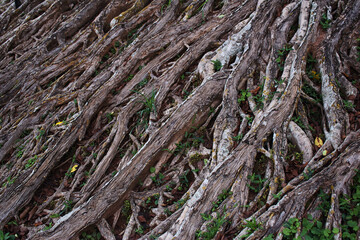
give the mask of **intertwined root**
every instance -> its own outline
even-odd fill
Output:
[[[326,229],[332,230],[336,238],[341,239],[342,212],[338,202],[349,190],[359,164],[358,79],[360,75],[359,52],[359,1],[290,1],[285,5],[280,1],[159,1],[55,1],[26,1],[16,11],[9,1],[1,1],[0,20],[1,24],[0,91],[0,183],[0,223],[5,230],[16,231],[8,222],[16,219],[25,230],[21,234],[32,239],[70,239],[96,228],[104,239],[160,238],[165,239],[207,239],[223,237],[257,239],[271,235],[279,239],[284,238],[285,222],[311,214],[316,221],[323,221]],[[329,208],[324,212],[317,209],[324,201],[323,194],[331,198]],[[300,237],[301,225],[296,234]]]

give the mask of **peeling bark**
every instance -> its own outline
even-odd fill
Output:
[[[141,0],[121,1],[54,1],[24,1],[16,9],[11,1],[0,1],[0,87],[0,226],[3,231],[17,231],[8,223],[16,219],[21,227],[21,239],[77,239],[93,230],[105,239],[230,239],[260,239],[271,234],[277,239],[283,239],[284,223],[293,217],[300,218],[309,214],[318,219],[325,219],[324,228],[341,230],[343,220],[339,200],[349,189],[360,163],[358,138],[360,125],[359,86],[360,66],[359,61],[360,1],[274,0],[218,1]],[[324,189],[332,200],[327,214],[316,209],[322,200],[319,193]],[[221,223],[211,237],[204,237],[215,218]],[[251,219],[263,226],[255,230],[247,227],[245,223]],[[334,238],[341,239],[340,232]]]

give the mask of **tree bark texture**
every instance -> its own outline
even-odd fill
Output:
[[[302,219],[309,214],[331,231],[336,239],[346,239],[341,199],[352,193],[360,163],[360,1],[356,0],[135,0],[122,1],[105,0],[25,0],[16,9],[13,1],[1,0],[0,6],[0,227],[3,232],[16,233],[19,239],[85,239],[88,235],[104,239],[289,239],[284,230],[291,219]],[[332,197],[326,212],[317,209],[324,201],[324,195]],[[355,229],[352,236],[360,237],[360,231]],[[351,218],[360,225],[359,216]],[[303,226],[297,226],[299,237]]]

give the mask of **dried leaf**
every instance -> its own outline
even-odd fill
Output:
[[[316,137],[315,141],[315,145],[320,148],[323,144],[323,142],[321,138],[317,137]]]
[[[56,125],[60,125],[64,122],[60,121],[62,122],[58,122],[54,125],[58,126]]]

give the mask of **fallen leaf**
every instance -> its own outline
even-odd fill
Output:
[[[253,95],[255,95],[259,92],[260,88],[260,86],[258,86],[258,87],[250,91]]]
[[[35,227],[39,226],[43,224],[42,222],[36,222],[35,224],[34,222],[34,227]]]
[[[327,150],[325,150],[322,152],[323,156],[326,156],[327,154]]]
[[[316,137],[315,141],[315,145],[320,148],[323,144],[323,142],[321,138],[317,137]]]
[[[57,126],[62,124],[64,122],[60,121],[62,122],[57,122],[55,125]]]
[[[140,215],[138,217],[139,222],[143,223],[146,222],[146,218],[144,216]]]
[[[77,164],[73,166],[71,170],[71,173],[76,171],[78,169],[75,169],[79,166]]]
[[[355,95],[352,95],[348,96],[348,99],[351,100],[355,100],[356,98],[356,96]]]

